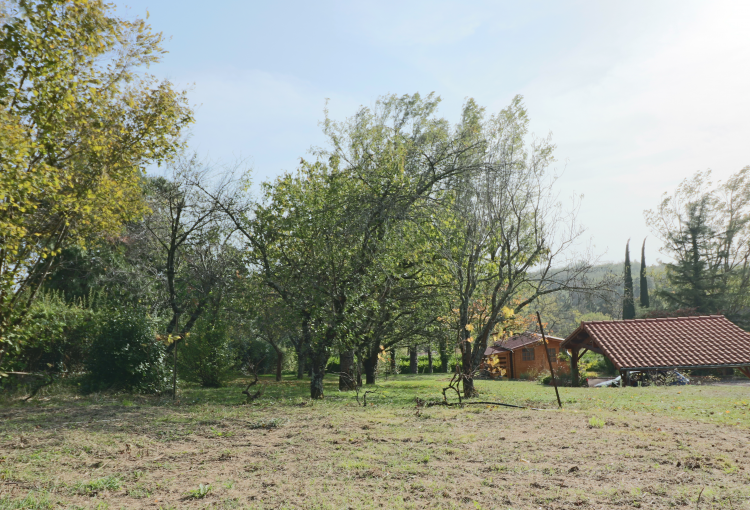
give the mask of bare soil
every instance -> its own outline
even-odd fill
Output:
[[[745,427],[680,420],[656,414],[516,409],[481,406],[458,408],[430,407],[419,416],[412,407],[359,406],[318,402],[303,405],[281,404],[270,406],[127,406],[98,405],[0,409],[0,475],[0,508],[483,508],[521,509],[700,508],[750,509],[750,431]],[[23,499],[47,501],[48,505],[12,506]],[[101,480],[111,481],[110,488],[99,488]]]

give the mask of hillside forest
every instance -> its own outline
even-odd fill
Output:
[[[457,373],[465,396],[471,396],[483,351],[496,339],[538,329],[535,312],[539,311],[548,334],[565,337],[582,321],[720,314],[749,329],[750,166],[723,182],[712,182],[710,172],[700,172],[684,180],[643,215],[653,237],[621,241],[625,262],[604,262],[594,249],[578,214],[580,199],[559,196],[554,140],[531,134],[529,111],[521,95],[497,112],[467,99],[455,123],[442,118],[437,94],[387,95],[339,120],[323,111],[320,126],[326,142],[300,157],[298,168],[265,182],[253,182],[253,171],[241,163],[209,161],[191,151],[188,134],[195,117],[186,92],[147,73],[164,57],[164,37],[141,19],[127,19],[100,1],[21,0],[3,5],[0,16],[0,385],[9,389],[25,378],[40,385],[68,377],[84,392],[117,389],[148,393],[175,393],[184,381],[217,388],[236,375],[291,372],[310,381],[310,398],[323,398],[323,375],[337,373],[342,392],[404,370]]]

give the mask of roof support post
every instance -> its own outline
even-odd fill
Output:
[[[571,373],[572,381],[571,383],[574,388],[580,386],[580,379],[578,363],[579,359],[579,355],[580,349],[576,347],[571,347]]]

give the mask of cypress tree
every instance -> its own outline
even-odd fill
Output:
[[[629,240],[626,246],[624,273],[624,286],[623,309],[622,316],[623,320],[631,319],[635,319],[635,310],[634,299],[633,284],[629,252]]]
[[[646,274],[645,249],[645,245],[646,239],[644,239],[642,249],[641,259],[640,276],[640,303],[641,307],[648,308],[650,304],[649,302],[648,285]]]

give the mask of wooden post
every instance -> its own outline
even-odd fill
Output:
[[[746,367],[738,367],[738,370],[747,377],[750,378],[750,368]]]
[[[177,339],[174,340],[173,355],[173,401],[176,400],[177,378],[177,350],[178,344]]]
[[[579,387],[579,380],[580,380],[578,363],[579,359],[580,349],[576,347],[571,346],[571,365],[572,387]]]
[[[536,313],[538,320],[539,325],[542,336],[544,347],[550,370],[551,374],[552,381],[554,385],[555,390],[559,407],[562,408],[561,400],[559,395],[559,391],[556,383],[556,379],[555,375],[549,355],[549,352],[544,331],[542,323],[538,310]]]

